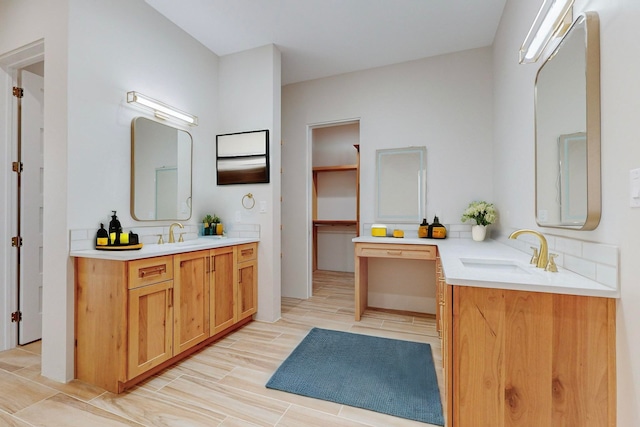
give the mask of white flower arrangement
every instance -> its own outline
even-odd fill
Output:
[[[484,225],[484,226],[492,224],[496,219],[497,217],[495,208],[493,204],[482,201],[475,201],[470,203],[463,213],[461,220],[465,222],[469,220],[474,220],[477,225]]]

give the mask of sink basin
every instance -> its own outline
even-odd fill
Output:
[[[509,260],[492,259],[470,258],[460,258],[460,260],[464,266],[464,267],[474,269],[506,273],[525,274],[530,274],[530,272],[517,261]]]
[[[205,246],[211,244],[211,238],[199,238],[197,239],[184,241],[182,242],[168,243],[167,245],[173,246],[186,247],[194,247]]]

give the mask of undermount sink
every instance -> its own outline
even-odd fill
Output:
[[[212,239],[217,239],[215,238],[221,239],[225,236],[211,236],[207,237],[199,238],[182,242],[168,243],[168,245],[172,245],[184,247],[191,247],[204,246],[210,244]]]
[[[459,258],[464,267],[474,269],[506,273],[527,274],[532,274],[529,270],[522,266],[522,264],[516,261],[511,260],[471,258]]]

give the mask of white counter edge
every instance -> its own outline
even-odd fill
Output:
[[[610,287],[565,269],[560,268],[558,273],[547,272],[531,266],[531,274],[513,274],[495,271],[483,271],[479,272],[465,267],[460,258],[509,259],[524,265],[529,265],[529,255],[502,243],[492,240],[477,242],[467,239],[436,239],[377,237],[362,236],[351,239],[355,243],[400,244],[437,246],[447,284],[461,286],[466,286],[525,291],[613,298],[620,298],[620,290]]]
[[[195,240],[178,243],[173,243],[145,245],[140,250],[126,250],[122,251],[89,249],[91,250],[76,250],[70,251],[70,256],[75,257],[101,259],[119,261],[129,261],[160,256],[211,249],[222,247],[239,245],[250,243],[259,242],[259,238],[228,238],[214,239],[200,238]]]

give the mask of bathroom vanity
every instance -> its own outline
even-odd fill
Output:
[[[219,240],[200,239],[182,244],[148,245],[139,251],[107,252],[94,250],[74,251],[76,287],[76,349],[75,360],[76,378],[118,394],[252,320],[252,316],[257,310],[257,239],[228,238]]]
[[[355,239],[356,270],[356,320],[367,307],[367,258],[398,258],[424,260],[436,263],[437,297],[437,324],[441,339],[446,401],[446,422],[448,427],[485,426],[616,426],[615,314],[616,302],[619,291],[565,270],[556,273],[546,272],[531,265],[526,254],[494,241],[479,243],[464,239],[450,239],[438,242],[414,238],[403,239],[360,237]]]

